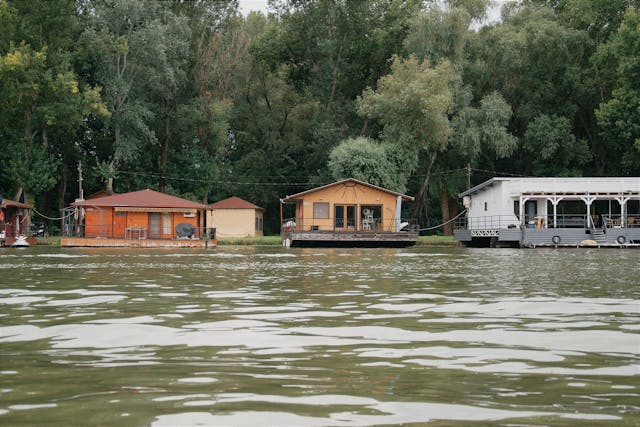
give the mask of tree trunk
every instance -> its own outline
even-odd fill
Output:
[[[113,188],[113,184],[115,172],[115,160],[111,160],[109,167],[108,175],[106,183],[106,190],[107,194],[111,194],[110,195],[114,193]]]
[[[65,207],[64,202],[64,198],[66,193],[66,189],[68,178],[68,172],[69,172],[66,155],[64,156],[61,170],[61,174],[58,194],[57,203],[59,211],[62,213]],[[64,218],[60,220],[60,230],[64,230]],[[65,215],[61,215],[62,218]]]
[[[432,167],[437,157],[437,151],[432,153],[427,169],[426,175],[417,197],[416,217],[419,221],[421,215],[424,209],[425,218],[428,218],[427,213],[427,207],[428,191]]]
[[[443,189],[441,192],[441,201],[442,223],[446,223],[443,227],[443,233],[446,237],[452,235],[452,228],[450,223],[447,223],[450,220],[449,197],[447,191]]]
[[[21,223],[20,225],[20,229],[21,233],[28,237],[30,233],[30,225],[31,223],[30,210],[26,209],[26,214],[24,219]],[[28,205],[29,203],[29,194],[25,191],[23,191],[23,197],[24,203]]]
[[[162,140],[160,157],[159,168],[160,175],[158,184],[159,188],[159,191],[164,193],[166,190],[166,180],[165,178],[168,160],[169,145],[170,119],[170,110],[165,116],[164,130],[164,134]]]

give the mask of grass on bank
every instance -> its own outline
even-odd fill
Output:
[[[458,245],[458,243],[453,236],[433,235],[426,236],[419,236],[416,246],[454,246]]]
[[[218,246],[277,246],[281,245],[281,238],[278,234],[274,236],[269,236],[250,238],[218,238]],[[451,236],[430,235],[428,236],[419,236],[416,246],[453,246],[457,245],[457,241]],[[39,244],[47,245],[55,247],[60,247],[60,236],[50,236],[52,237],[38,238]]]

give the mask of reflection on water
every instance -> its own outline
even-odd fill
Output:
[[[640,303],[638,283],[639,250],[534,250],[439,248],[388,250],[225,248],[214,251],[66,250],[31,248],[24,251],[4,250],[0,257],[0,425],[69,425],[78,419],[86,426],[117,425],[188,426],[202,425],[345,426],[424,424],[444,425],[638,425],[640,421]]]

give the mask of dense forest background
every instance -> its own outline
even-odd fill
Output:
[[[38,212],[54,217],[79,195],[78,166],[81,162],[85,196],[100,190],[123,192],[149,188],[203,202],[213,202],[234,194],[266,208],[265,232],[279,232],[278,198],[349,176],[418,197],[405,216],[418,219],[423,226],[438,224],[458,211],[457,193],[494,176],[640,176],[640,17],[635,0],[528,0],[503,4],[499,23],[486,24],[489,0],[415,0],[272,0],[268,17],[260,13],[241,14],[236,0],[79,0],[19,1],[0,0],[0,195],[35,205]]]

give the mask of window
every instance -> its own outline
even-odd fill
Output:
[[[486,202],[484,202],[484,211],[487,211],[488,209],[488,203]]]
[[[313,216],[314,219],[328,219],[329,217],[329,203],[314,203],[313,208],[314,209]]]
[[[263,218],[257,217],[255,219],[255,228],[257,232],[262,231],[263,227]]]

